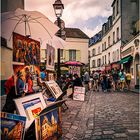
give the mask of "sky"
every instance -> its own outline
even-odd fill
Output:
[[[106,22],[108,17],[111,15],[112,15],[112,9],[111,5],[113,1],[114,0],[61,0],[64,5],[64,8],[63,13],[61,19],[63,19],[65,23],[65,27],[69,27],[78,28],[80,29],[90,37],[94,36],[97,33],[101,30],[102,26],[102,24]],[[44,14],[45,15],[53,22],[57,19],[56,18],[52,4],[56,1],[54,0],[25,0],[25,10],[34,11],[38,11]]]

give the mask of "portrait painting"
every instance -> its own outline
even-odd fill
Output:
[[[17,115],[16,114],[12,114],[3,112],[0,113],[1,114],[0,116],[1,120],[0,118],[1,130],[1,140],[23,140],[24,138],[25,125],[26,121],[26,117]]]
[[[40,63],[40,42],[32,39],[28,37],[15,33],[13,33],[13,60],[14,62],[18,62],[23,63],[27,65],[39,65]]]

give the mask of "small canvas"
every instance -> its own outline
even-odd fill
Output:
[[[40,115],[40,116],[35,119],[35,124],[36,136],[36,140],[57,140],[62,134],[62,124],[61,109],[57,107],[57,108],[51,110],[45,113]]]
[[[73,100],[75,100],[84,101],[85,95],[85,87],[81,87],[75,86],[74,89]]]
[[[2,112],[0,114],[1,133],[1,139],[4,140],[23,140],[24,138],[25,125],[26,121],[26,117],[17,115],[15,114],[13,114]]]
[[[53,95],[56,99],[63,93],[58,84],[54,81],[47,81],[46,83],[48,87],[52,93]]]
[[[42,93],[38,93],[36,94],[35,94],[27,96],[20,98],[14,100],[18,111],[20,115],[25,116],[27,117],[26,128],[28,128],[34,120],[39,114],[46,106],[46,104],[42,95]]]

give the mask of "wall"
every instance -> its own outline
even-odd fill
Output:
[[[76,55],[80,57],[77,57],[77,61],[79,61],[86,64],[88,63],[88,44],[89,40],[87,39],[70,38],[66,38],[66,47],[64,49],[64,58],[63,60],[64,62],[69,60],[68,51],[68,50],[73,49],[73,50],[77,50],[77,54]],[[55,61],[57,64],[57,50],[56,48],[55,54],[56,58],[55,56]]]
[[[24,0],[2,0],[1,3],[1,12],[3,13],[4,12],[13,11],[17,9],[18,8],[24,9]]]

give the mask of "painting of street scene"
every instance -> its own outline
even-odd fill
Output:
[[[37,41],[32,39],[16,33],[13,33],[13,60],[14,62],[18,62],[23,63],[27,65],[39,65],[40,63],[40,42]]]
[[[35,120],[36,135],[36,139],[39,140],[57,140],[59,136],[60,137],[62,134],[62,127],[61,122],[62,124],[61,116],[61,112],[59,108],[55,108],[57,109],[52,110],[49,112],[45,113],[37,118]]]
[[[0,124],[1,122],[1,139],[4,140],[23,140],[24,136],[24,132],[25,126],[26,117],[15,115],[17,114],[9,114],[2,112],[1,115]]]

